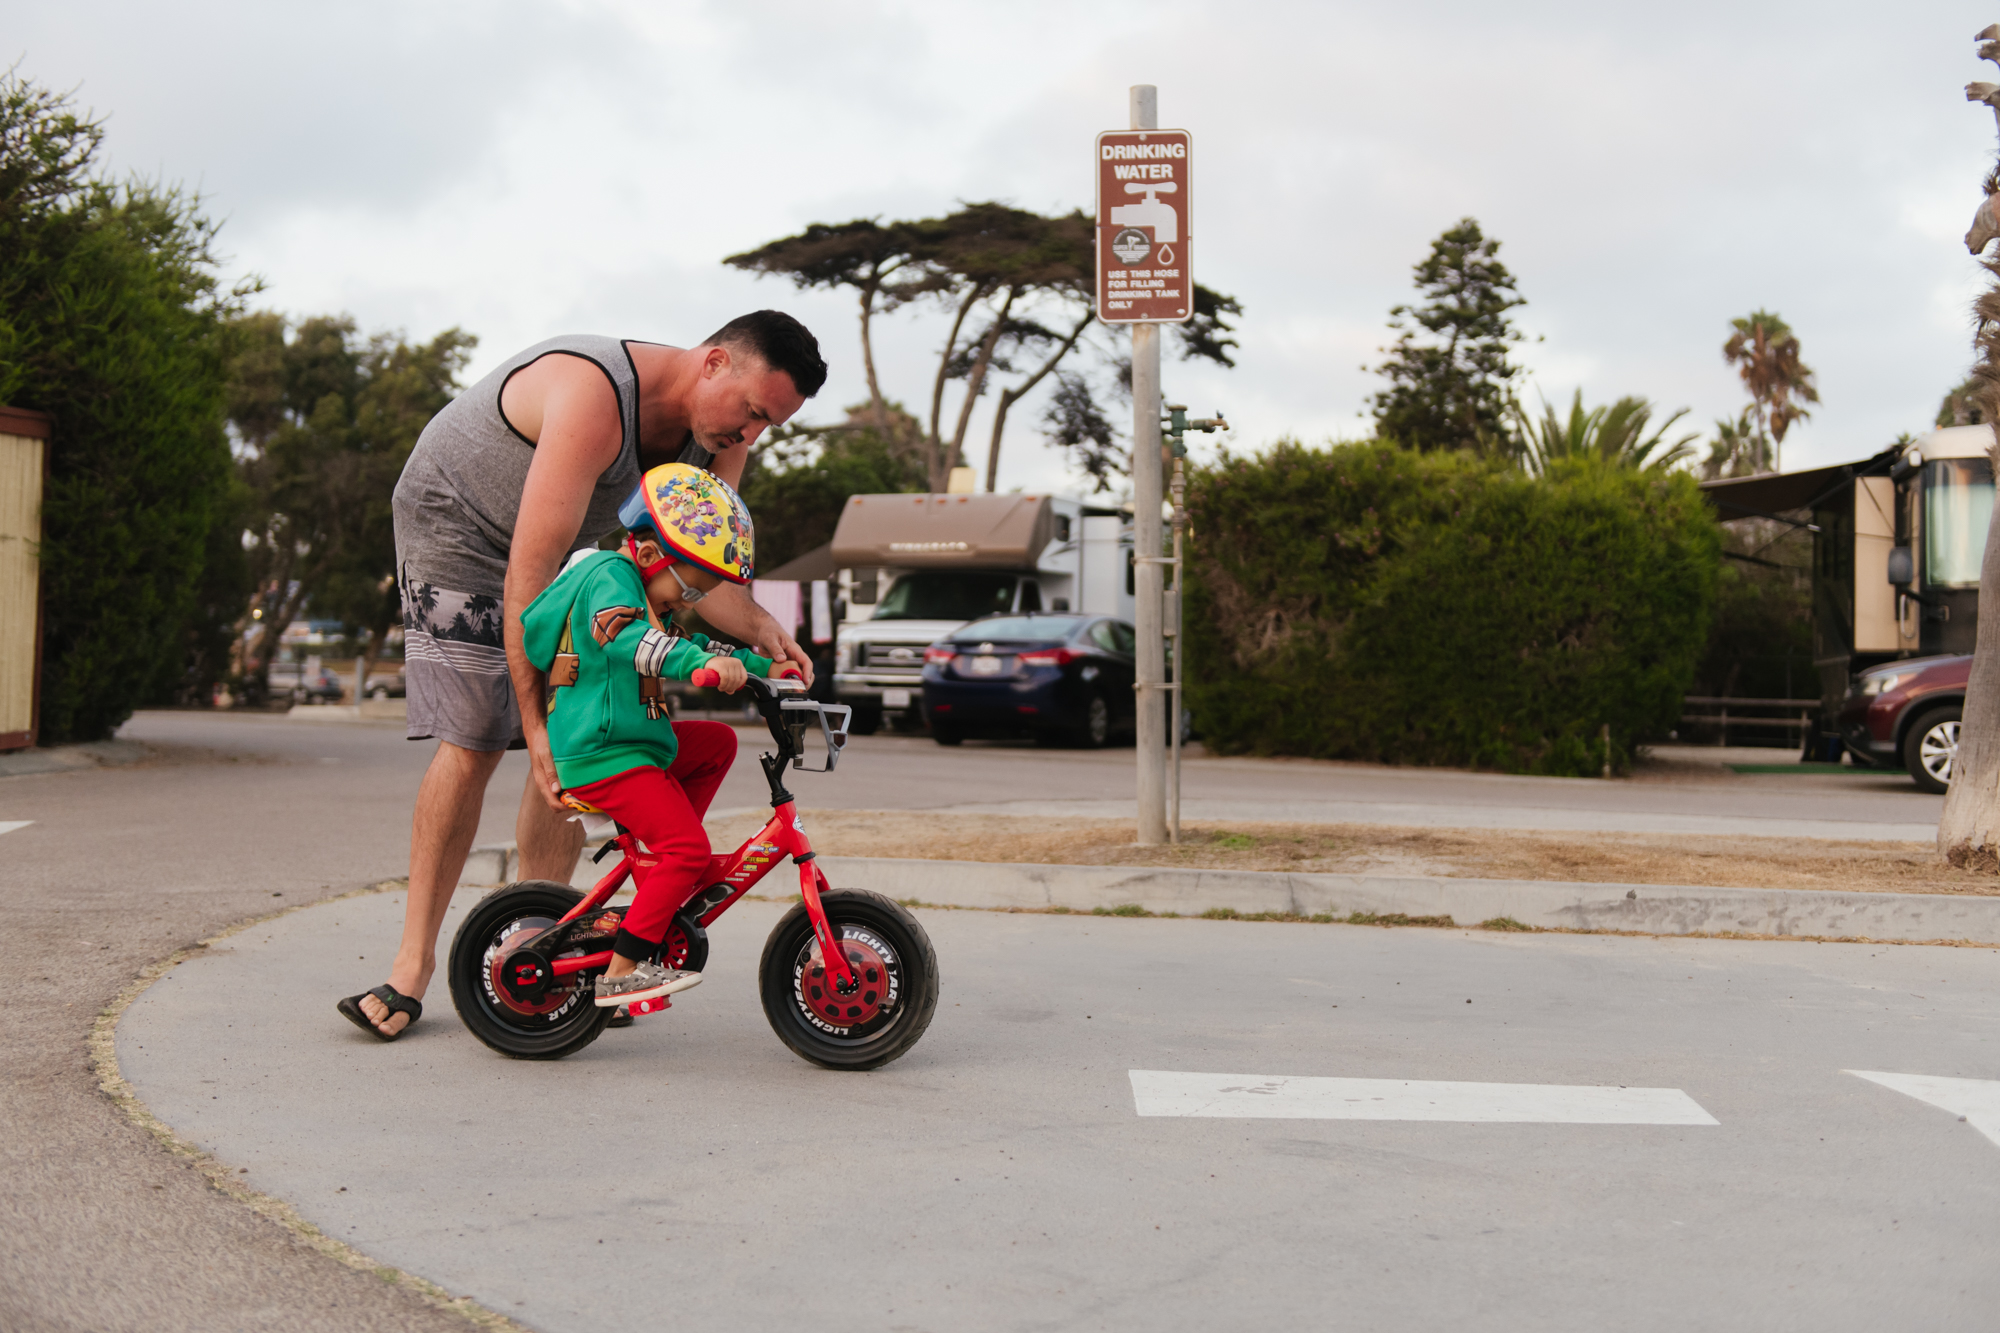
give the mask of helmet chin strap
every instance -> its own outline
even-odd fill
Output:
[[[643,579],[648,582],[670,566],[675,563],[671,556],[663,556],[660,560],[647,564],[641,559],[636,538],[628,533],[626,546],[630,557],[639,568]]]

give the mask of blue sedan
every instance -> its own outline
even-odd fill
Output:
[[[1100,616],[1065,614],[999,614],[970,622],[926,650],[923,674],[923,709],[934,739],[945,745],[957,745],[970,735],[1030,735],[1044,743],[1070,743],[1092,748],[1101,747],[1116,734],[1130,734],[1134,721],[1134,629],[1124,622]]]

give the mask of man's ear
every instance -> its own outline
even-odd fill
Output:
[[[703,362],[703,378],[720,378],[728,375],[732,367],[732,358],[727,348],[720,346],[711,346],[706,351]]]

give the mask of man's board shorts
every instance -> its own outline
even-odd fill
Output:
[[[405,570],[399,581],[402,602],[408,737],[413,740],[435,738],[472,751],[493,751],[525,748],[518,705],[508,670],[503,634],[503,609],[499,597],[451,591],[423,581]]]

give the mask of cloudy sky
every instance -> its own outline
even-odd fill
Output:
[[[354,0],[342,5],[8,1],[0,58],[108,116],[112,166],[198,187],[220,217],[231,271],[262,274],[270,306],[298,315],[334,311],[421,338],[456,323],[481,337],[475,375],[522,345],[568,330],[689,343],[743,309],[780,304],[817,330],[834,378],[805,415],[827,417],[864,395],[850,302],[724,269],[719,259],[817,221],[930,215],[989,197],[1044,211],[1092,204],[1091,136],[1125,124],[1128,84],[1158,84],[1161,123],[1194,133],[1196,276],[1245,303],[1238,369],[1169,364],[1168,395],[1232,417],[1235,447],[1359,434],[1387,317],[1432,237],[1463,215],[1479,219],[1520,281],[1532,401],[1642,394],[1706,427],[1739,408],[1742,391],[1718,353],[1730,318],[1763,306],[1792,322],[1825,401],[1786,444],[1786,468],[1857,458],[1928,422],[1969,361],[1967,308],[1980,276],[1961,244],[1996,144],[1994,116],[1961,100],[1967,80],[2000,78],[1970,41],[2000,4],[1581,3],[1038,3],[668,3],[663,0]],[[882,330],[885,387],[913,403],[925,397],[941,320],[914,312]],[[1028,404],[1011,416],[1001,487],[1065,484]]]

